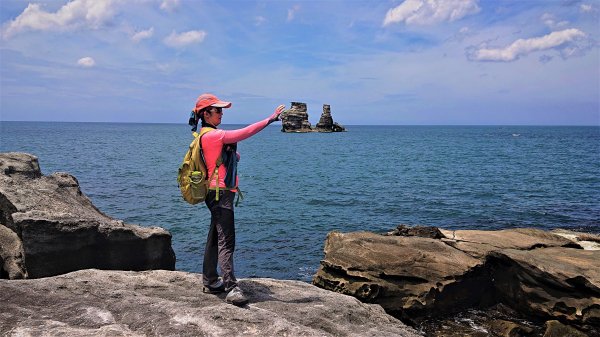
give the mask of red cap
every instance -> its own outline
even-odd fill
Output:
[[[200,110],[210,106],[223,108],[227,108],[231,107],[232,103],[230,102],[222,101],[218,99],[215,95],[206,93],[201,95],[197,98],[197,99],[194,111],[196,112],[200,111]]]

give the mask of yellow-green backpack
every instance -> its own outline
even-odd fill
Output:
[[[196,204],[205,200],[208,193],[210,179],[207,180],[207,168],[203,156],[201,141],[202,136],[208,132],[214,130],[213,128],[205,127],[201,129],[199,134],[195,132],[193,133],[194,139],[190,144],[188,150],[185,155],[182,163],[179,168],[177,179],[182,196],[185,201],[191,204]],[[214,170],[217,171],[219,164]]]

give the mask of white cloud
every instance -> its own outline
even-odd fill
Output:
[[[163,0],[160,6],[161,9],[166,11],[171,12],[177,8],[180,4],[180,0]]]
[[[470,28],[465,26],[465,27],[460,28],[458,32],[454,34],[451,38],[448,39],[448,41],[462,41],[468,37],[476,34]]]
[[[141,40],[146,39],[152,37],[154,32],[154,28],[152,26],[150,29],[137,32],[131,37],[131,40],[136,43],[140,42]]]
[[[95,60],[91,57],[84,57],[80,59],[77,62],[78,65],[85,68],[90,68],[94,66],[95,66]]]
[[[564,27],[568,25],[570,23],[567,21],[563,21],[557,22],[556,17],[555,19],[554,15],[548,13],[544,13],[541,17],[542,22],[547,26],[552,29],[559,29]]]
[[[193,30],[193,31],[184,32],[179,34],[173,31],[171,34],[164,39],[164,43],[168,46],[172,47],[177,48],[183,47],[195,43],[199,43],[203,41],[207,34],[206,32],[202,31],[197,31]]]
[[[593,7],[591,5],[587,4],[581,4],[580,7],[581,12],[583,12],[587,13],[592,11],[593,9]]]
[[[448,21],[450,22],[458,20],[468,15],[474,14],[480,11],[478,4],[478,0],[407,0],[398,6],[389,10],[386,14],[383,24],[385,26],[395,23],[403,22],[408,25],[429,25]]]
[[[577,29],[572,28],[564,30],[553,32],[547,35],[541,37],[526,39],[519,39],[508,46],[504,48],[488,48],[484,45],[477,48],[472,48],[467,54],[469,59],[475,61],[493,61],[508,62],[517,60],[522,56],[527,55],[533,52],[552,49],[560,49],[562,56],[566,58],[577,54],[583,50],[583,46],[576,44],[577,41],[585,39],[586,34]]]
[[[289,9],[288,10],[287,21],[290,22],[294,20],[296,13],[300,10],[300,6],[299,5],[295,5],[295,6]]]
[[[173,65],[169,63],[157,63],[156,66],[156,68],[160,71],[164,73],[169,73],[173,69]]]
[[[256,16],[254,19],[255,22],[255,26],[259,26],[266,22],[266,18],[262,16]]]
[[[21,14],[13,20],[4,25],[3,36],[6,38],[13,36],[21,32],[35,30],[41,31],[58,30],[65,30],[83,27],[94,29],[98,28],[111,19],[115,15],[114,0],[75,0],[66,4],[54,13],[47,12],[38,4],[29,4]]]

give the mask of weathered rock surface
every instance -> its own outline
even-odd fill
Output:
[[[555,318],[565,322],[594,325],[600,327],[600,251],[596,251],[555,247],[534,249],[530,251],[512,249],[491,252],[487,261],[499,300],[524,313],[537,316],[542,319]]]
[[[10,228],[0,225],[0,278],[20,279],[27,278],[26,267],[25,269],[23,258],[24,254],[21,239]]]
[[[129,272],[119,271],[83,270],[50,278],[30,280],[0,280],[0,336],[34,336],[43,335],[84,336],[404,336],[419,336],[415,331],[389,315],[378,305],[365,304],[351,297],[327,291],[299,281],[283,281],[268,279],[249,279],[239,280],[251,302],[244,307],[236,307],[225,303],[223,295],[202,294],[201,275],[182,272],[164,271]]]
[[[341,132],[346,131],[344,127],[333,121],[331,113],[330,105],[324,103],[323,108],[323,112],[321,116],[319,121],[316,126],[316,130],[319,132]]]
[[[22,153],[0,153],[0,278],[35,278],[56,275],[76,270],[90,268],[132,270],[163,269],[175,269],[175,256],[171,246],[171,235],[164,229],[157,227],[150,228],[127,224],[106,215],[99,211],[81,191],[77,179],[66,173],[56,173],[46,176],[41,175],[37,157]]]
[[[411,316],[420,316],[429,313],[441,313],[452,308],[469,307],[478,303],[491,290],[478,286],[488,277],[482,271],[482,261],[436,239],[416,237],[386,236],[368,232],[341,233],[333,232],[328,235],[325,245],[325,257],[321,262],[321,266],[314,278],[314,284],[327,289],[345,293],[367,302],[379,303],[387,310],[406,319],[405,313]],[[457,289],[454,284],[468,276],[473,288],[468,290]]]
[[[441,317],[432,317],[419,324],[419,330],[423,332],[427,337],[491,337],[542,337],[545,330],[543,324],[526,321],[521,319],[515,320],[515,314],[513,310],[501,304],[483,310],[477,309],[471,309],[454,314]]]
[[[398,225],[395,229],[385,234],[387,235],[396,236],[415,236],[436,239],[441,239],[446,237],[442,233],[437,227],[429,226],[416,226]]]
[[[600,324],[600,250],[583,250],[581,246],[590,246],[580,241],[572,241],[563,235],[534,229],[511,229],[499,231],[441,231],[445,237],[440,239],[418,237],[386,236],[364,232],[342,234],[334,231],[328,235],[325,245],[325,257],[313,281],[318,286],[354,296],[364,301],[381,304],[387,311],[397,316],[411,320],[430,314],[439,315],[474,307],[485,307],[498,303],[505,303],[524,316],[545,320],[554,319],[596,332]]]
[[[313,130],[309,121],[308,120],[308,116],[306,103],[296,102],[291,102],[291,106],[290,109],[284,110],[281,115],[282,123],[282,132],[312,132]]]
[[[546,329],[544,333],[543,337],[588,337],[588,335],[572,327],[563,324],[556,320],[552,320],[545,323],[545,327]]]
[[[527,250],[532,250],[536,248],[549,247],[565,247],[582,248],[579,244],[562,236],[557,235],[550,232],[527,228],[522,229],[515,229],[492,231],[468,230],[451,231],[445,230],[440,230],[445,237],[441,239],[446,243],[477,258],[485,258],[489,252],[508,249]]]

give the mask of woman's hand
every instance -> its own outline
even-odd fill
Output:
[[[277,107],[274,112],[269,119],[269,124],[278,120],[279,120],[280,115],[283,111],[285,109],[285,105],[282,104]]]

